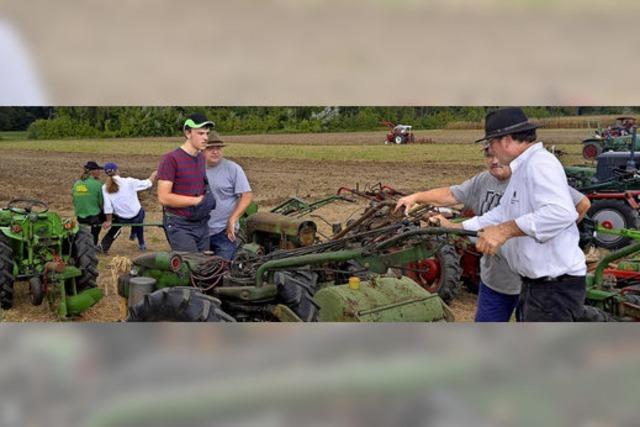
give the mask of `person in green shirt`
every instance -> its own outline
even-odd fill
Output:
[[[98,179],[103,168],[94,161],[88,161],[84,166],[84,170],[83,174],[74,184],[72,190],[72,195],[74,210],[78,223],[91,226],[91,232],[93,236],[94,244],[98,243],[101,226],[104,220],[103,208],[102,182]]]

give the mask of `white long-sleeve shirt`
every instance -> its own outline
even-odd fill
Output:
[[[555,277],[567,274],[577,276],[586,275],[585,257],[579,246],[579,233],[575,222],[578,216],[572,200],[563,167],[554,155],[550,154],[539,141],[511,162],[512,176],[498,206],[484,215],[472,218],[462,223],[466,230],[479,230],[487,226],[500,224],[515,219],[516,225],[527,235],[508,239],[501,249],[501,253],[506,259],[511,269],[522,276],[534,279],[547,276]]]
[[[114,176],[113,179],[119,185],[119,190],[114,193],[107,193],[106,184],[102,186],[103,198],[103,210],[105,214],[114,214],[121,218],[129,219],[135,217],[141,209],[141,205],[136,192],[150,188],[153,184],[149,179],[141,180],[133,178],[123,178],[119,176]]]

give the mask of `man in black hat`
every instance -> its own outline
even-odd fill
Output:
[[[498,206],[482,216],[475,217],[462,223],[462,227],[469,230],[481,230],[476,246],[479,251],[488,255],[499,253],[505,257],[511,269],[522,277],[522,288],[519,304],[522,321],[574,321],[582,316],[586,290],[585,279],[586,270],[585,257],[578,244],[579,234],[576,222],[578,215],[573,204],[563,167],[555,156],[547,151],[540,142],[536,142],[536,124],[530,123],[521,108],[503,108],[487,114],[485,124],[485,136],[475,142],[485,142],[501,164],[510,165],[512,176]]]
[[[185,142],[177,149],[168,153],[163,156],[158,169],[158,199],[164,208],[163,222],[166,234],[172,250],[178,251],[199,252],[207,250],[209,244],[207,224],[211,210],[215,207],[215,200],[212,195],[207,180],[205,170],[206,163],[202,151],[206,146],[209,134],[215,124],[201,114],[191,114],[184,123],[183,128]]]
[[[98,243],[99,236],[101,227],[104,217],[102,209],[103,205],[102,190],[102,183],[99,179],[101,171],[103,167],[99,165],[94,161],[88,161],[84,166],[84,170],[82,175],[74,184],[72,190],[72,198],[75,214],[79,223],[87,225],[91,227],[91,232],[93,236],[94,244]]]
[[[507,166],[500,164],[492,151],[486,146],[482,149],[486,162],[487,170],[478,174],[458,185],[437,188],[412,194],[399,199],[396,206],[396,211],[401,208],[410,209],[416,204],[443,206],[463,205],[463,210],[469,212],[473,215],[483,215],[498,205],[503,194],[511,178],[511,169]],[[514,311],[518,302],[522,281],[519,274],[513,272],[504,257],[498,256],[484,255],[480,261],[480,281],[478,285],[478,297],[475,318],[475,322],[509,322]],[[591,205],[587,197],[570,187],[572,201],[579,215],[579,221],[586,214]],[[446,227],[455,226],[450,222],[439,217],[439,224]]]

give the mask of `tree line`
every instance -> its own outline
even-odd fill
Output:
[[[481,122],[487,112],[497,106],[477,107],[441,107],[337,106],[333,107],[317,106],[306,107],[294,106],[262,107],[172,107],[0,107],[0,131],[27,131],[27,137],[34,139],[134,137],[157,136],[175,136],[180,134],[182,122],[192,112],[202,112],[215,122],[217,131],[227,134],[323,132],[378,130],[384,128],[384,122],[408,124],[417,129],[427,129],[442,128],[453,122]],[[591,114],[631,114],[637,112],[639,107],[524,107],[527,114],[534,118]]]

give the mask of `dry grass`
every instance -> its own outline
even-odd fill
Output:
[[[605,126],[614,122],[619,115],[593,115],[589,116],[575,116],[553,117],[538,119],[533,119],[534,122],[538,123],[547,128],[564,129],[593,129],[599,126]],[[475,129],[479,130],[483,129],[483,121],[458,121],[450,123],[445,127],[448,129]]]

